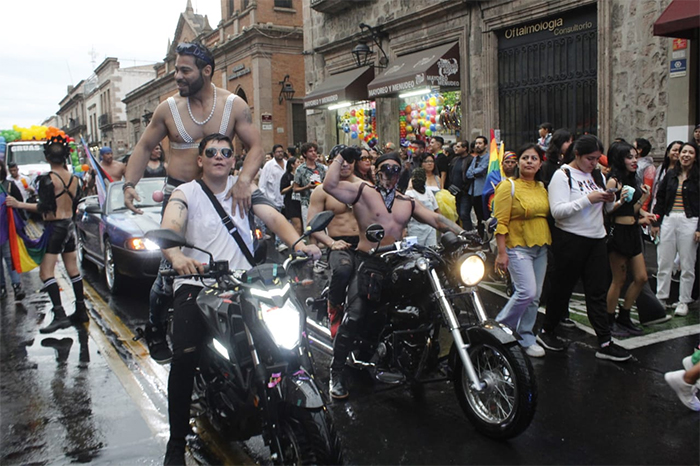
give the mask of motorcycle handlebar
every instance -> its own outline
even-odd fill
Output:
[[[390,244],[392,245],[381,246],[376,248],[372,248],[370,251],[370,255],[386,253],[387,252],[395,251],[396,249],[396,245],[394,244]]]
[[[159,272],[162,277],[196,277],[208,274],[210,270],[210,266],[207,264],[203,265],[203,270],[204,270],[203,274],[179,275],[177,271],[171,268],[160,269]]]

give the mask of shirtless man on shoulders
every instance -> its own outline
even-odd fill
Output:
[[[135,147],[126,170],[124,187],[124,205],[138,214],[143,212],[134,205],[134,201],[141,201],[134,188],[143,175],[152,151],[164,138],[168,138],[170,155],[167,168],[167,182],[164,191],[163,210],[165,208],[172,192],[178,185],[200,178],[201,170],[197,163],[199,141],[209,134],[218,133],[233,139],[237,135],[247,150],[247,155],[238,179],[227,197],[233,196],[232,212],[237,205],[242,216],[251,207],[252,181],[262,164],[264,157],[260,132],[253,124],[250,109],[244,100],[224,89],[217,88],[212,82],[215,65],[214,56],[203,44],[195,43],[181,43],[177,46],[174,77],[180,92],[158,105],[148,126]],[[150,322],[146,329],[146,338],[151,356],[159,363],[168,363],[172,355],[165,339],[164,318],[172,293],[159,275],[153,285],[150,298]]]
[[[355,268],[355,251],[359,242],[359,230],[357,221],[354,216],[352,206],[339,201],[321,189],[315,189],[310,196],[310,202],[308,210],[308,218],[312,218],[318,213],[325,210],[332,210],[335,216],[327,228],[327,233],[322,231],[312,235],[317,241],[330,249],[329,260],[331,271],[328,300],[328,315],[330,323],[331,336],[334,338],[344,314],[344,306],[347,288]],[[343,161],[340,171],[340,180],[354,183],[359,180],[354,174],[355,163],[359,158],[361,153],[359,149],[349,148],[343,145],[337,145],[330,151],[329,158],[335,157],[343,150],[355,150],[355,156],[351,162]]]
[[[125,174],[126,166],[124,163],[114,160],[111,147],[106,146],[99,149],[100,158],[100,165],[105,171],[111,177],[113,181],[120,181]]]
[[[360,231],[364,232],[372,224],[377,223],[383,226],[386,234],[380,245],[388,245],[400,240],[411,216],[421,222],[432,226],[442,232],[451,231],[457,234],[462,232],[462,228],[439,213],[431,211],[418,202],[396,191],[397,185],[401,171],[401,160],[398,154],[394,152],[380,156],[375,163],[376,169],[376,187],[362,181],[341,180],[342,166],[346,164],[344,160],[352,161],[355,155],[346,149],[336,156],[331,164],[323,184],[323,189],[340,202],[351,206]],[[330,395],[336,399],[343,399],[349,396],[343,376],[343,371],[347,357],[353,348],[353,343],[361,322],[366,314],[388,299],[386,292],[381,292],[382,286],[388,291],[390,280],[390,271],[386,263],[378,256],[369,256],[369,250],[376,246],[361,233],[356,258],[358,266],[349,286],[346,313],[338,330],[334,342],[333,358],[331,364]]]

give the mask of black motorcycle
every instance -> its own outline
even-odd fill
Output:
[[[441,236],[441,245],[435,248],[419,246],[412,237],[391,245],[374,248],[371,253],[384,258],[392,272],[381,296],[392,297],[364,320],[356,343],[358,349],[349,356],[348,364],[366,368],[380,381],[386,383],[406,383],[417,386],[441,371],[451,377],[458,400],[465,414],[480,432],[492,438],[504,439],[513,437],[526,430],[534,415],[537,402],[537,389],[532,366],[511,329],[486,317],[477,287],[485,272],[485,258],[476,232],[462,236],[447,232]],[[323,318],[325,308],[319,299],[309,299],[306,304],[312,307],[307,323],[312,344],[320,350],[332,355],[330,333]],[[441,356],[440,329],[447,327],[453,340],[448,354]],[[367,238],[379,244],[385,234],[380,224],[368,227]]]
[[[292,255],[284,264],[262,264],[245,271],[229,271],[228,261],[214,261],[210,253],[185,242],[185,238],[168,228],[150,231],[146,236],[162,248],[185,247],[196,249],[210,255],[210,262],[206,273],[191,276],[212,282],[197,296],[197,303],[209,332],[208,342],[201,358],[194,385],[195,403],[226,439],[242,441],[261,433],[275,464],[343,464],[340,443],[315,376],[308,341],[304,330],[305,314],[288,279],[288,272],[309,259]],[[301,239],[326,227],[333,216],[332,212],[322,212],[315,217]],[[166,275],[176,275],[171,269]]]

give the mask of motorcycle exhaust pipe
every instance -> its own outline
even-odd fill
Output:
[[[314,332],[325,338],[327,341],[332,342],[332,339],[330,329],[327,328],[320,325],[315,321],[308,316],[306,319],[307,326],[309,326],[313,332]]]

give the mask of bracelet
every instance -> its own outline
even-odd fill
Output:
[[[343,159],[341,158],[337,158],[337,157],[333,160],[336,161],[342,166],[343,162]]]
[[[334,240],[333,240],[330,246],[331,249],[334,245],[336,241]]]
[[[122,187],[123,192],[130,188],[135,188],[135,184],[130,182],[124,182],[123,186]]]

